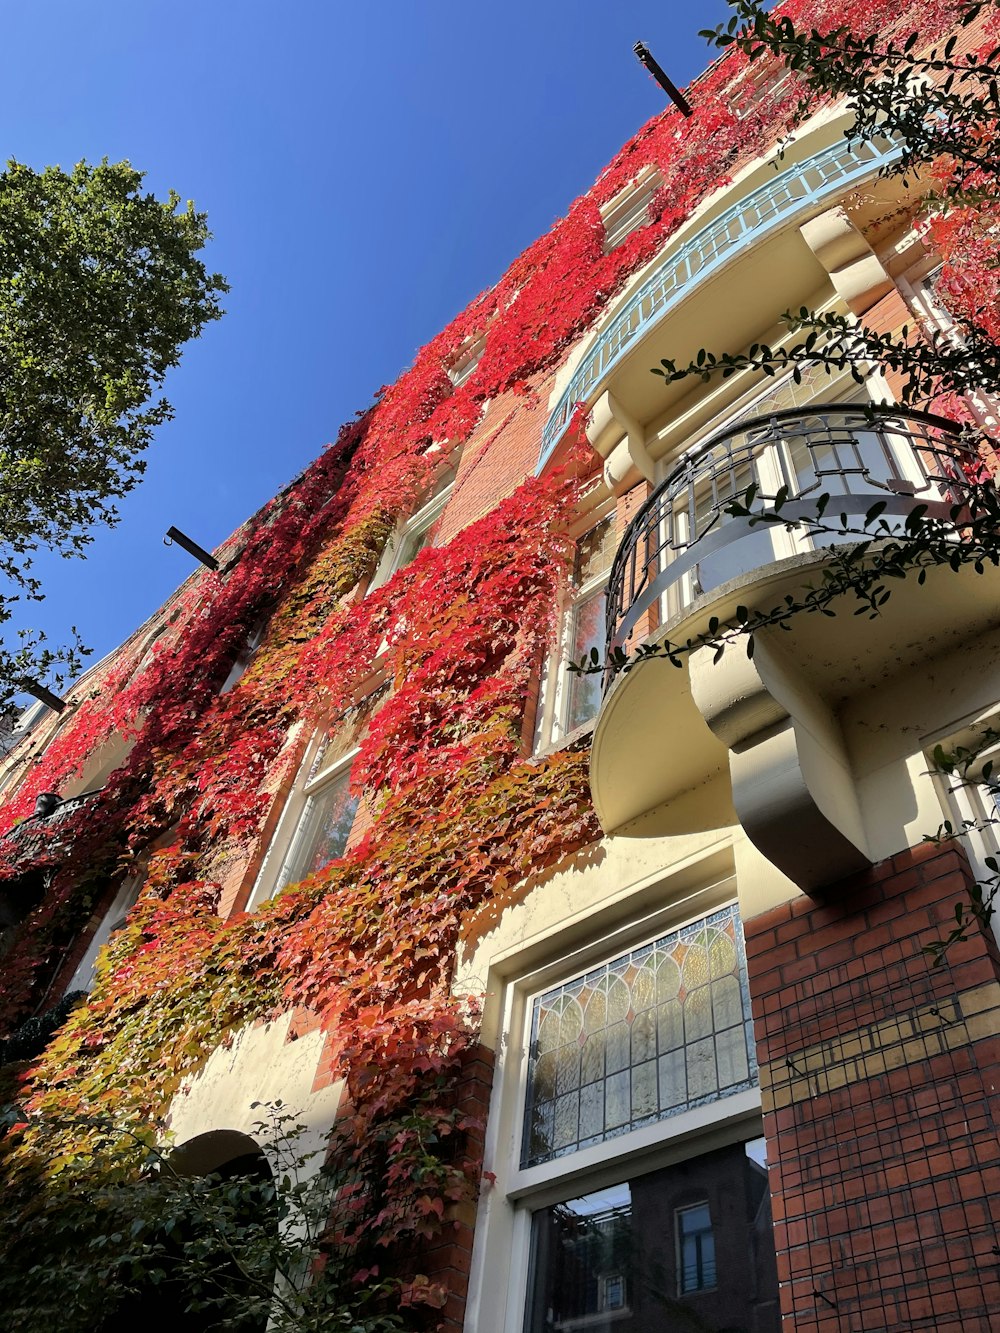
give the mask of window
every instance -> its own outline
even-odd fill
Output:
[[[325,736],[314,748],[303,767],[260,871],[248,907],[253,908],[288,885],[300,881],[344,854],[350,835],[359,800],[350,790],[350,771],[356,748],[345,754],[336,740]]]
[[[115,933],[124,927],[129,912],[137,900],[145,877],[141,873],[129,876],[121,885],[111,905],[98,926],[84,955],[67,985],[67,993],[92,989],[96,976],[96,965],[99,954]]]
[[[578,539],[569,594],[562,618],[557,644],[543,675],[535,737],[535,749],[556,742],[593,719],[599,710],[601,698],[601,678],[599,674],[584,675],[568,672],[568,662],[577,662],[596,648],[602,660],[605,649],[605,618],[607,577],[615,552],[615,528],[613,515],[602,520]]]
[[[398,570],[406,566],[426,547],[433,545],[434,528],[447,503],[454,480],[456,468],[452,466],[438,481],[431,497],[413,516],[400,526],[384,552],[370,585],[372,590],[387,582]]]
[[[237,653],[219,691],[220,696],[226,694],[234,688],[254,658],[263,640],[267,626],[266,620],[262,619],[248,635],[244,643]]]
[[[963,348],[965,343],[961,327],[956,322],[949,308],[947,291],[942,291],[943,265],[935,255],[923,254],[897,281],[909,304],[932,339],[943,339],[953,347]],[[968,389],[964,396],[965,404],[975,422],[989,434],[995,434],[1000,420],[1000,403],[995,393],[989,393],[981,389]]]
[[[535,998],[532,1002],[522,1167],[545,1162],[753,1085],[755,1073],[749,1002],[742,952],[742,932],[733,906],[631,952]]]
[[[681,1295],[715,1288],[716,1283],[715,1244],[709,1206],[707,1202],[677,1210],[676,1218],[678,1291]]]
[[[732,86],[731,94],[733,103],[733,109],[741,120],[753,114],[771,114],[779,98],[791,92],[792,73],[786,66],[780,66],[777,70],[771,62],[764,60],[748,66]]]
[[[523,1333],[587,1330],[591,1333],[677,1327],[752,1328],[759,1333],[777,1333],[780,1326],[765,1147],[752,1106],[759,1104],[742,933],[735,905],[728,905],[524,998],[525,1056],[521,1087],[523,1121],[514,1170],[504,1181],[525,1224],[511,1229],[527,1248],[526,1261],[511,1263],[512,1280],[527,1284],[510,1299],[523,1313]]]
[[[960,738],[943,744],[944,751],[954,757],[955,766],[952,772],[945,772],[931,759],[936,779],[942,790],[947,819],[966,846],[976,877],[983,881],[995,881],[996,875],[986,864],[986,858],[1000,858],[1000,733],[996,729],[999,718],[990,727],[982,726],[975,732],[964,733]]]
[[[856,541],[858,537],[838,533],[838,496],[856,525],[876,498],[888,503],[883,522],[902,524],[915,495],[930,502],[953,501],[943,464],[933,455],[922,464],[918,451],[942,447],[934,433],[891,413],[874,419],[863,410],[872,403],[866,388],[845,375],[832,380],[815,366],[804,370],[800,384],[789,375],[702,430],[682,455],[665,460],[661,468],[662,498],[656,523],[643,538],[642,560],[663,589],[658,610],[662,623],[682,613],[695,598],[752,569],[842,541]],[[765,501],[785,489],[792,502],[790,516],[815,514],[814,501],[828,493],[831,530],[813,537],[802,528],[778,524],[753,526],[725,512],[734,500],[741,500],[752,483]]]
[[[619,246],[635,231],[650,221],[650,206],[656,193],[664,187],[664,180],[658,168],[650,166],[642,171],[629,186],[601,208],[600,212],[605,234],[604,251],[608,253]]]
[[[92,751],[75,777],[62,783],[59,795],[65,800],[102,790],[111,776],[123,766],[135,745],[135,736],[126,736],[116,730],[109,735],[106,740]]]
[[[466,382],[475,371],[482,357],[485,347],[486,335],[484,333],[465,340],[461,345],[457,354],[447,368],[447,372],[453,384],[457,388]]]

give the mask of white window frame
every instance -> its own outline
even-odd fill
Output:
[[[123,882],[93,935],[86,951],[76,968],[65,989],[65,993],[82,990],[90,991],[96,979],[96,966],[99,954],[115,933],[124,926],[128,913],[138,899],[145,877],[145,870],[128,876]]]
[[[219,690],[220,697],[230,692],[237,684],[253,660],[263,641],[268,625],[268,618],[262,618],[250,632],[235,656],[225,679]]]
[[[446,507],[454,486],[454,480],[451,480],[408,519],[400,523],[387,544],[369,586],[370,592],[385,584],[414,557],[406,557],[407,546],[415,536],[422,536],[437,522]]]
[[[677,1280],[677,1296],[682,1297],[717,1291],[718,1287],[718,1262],[714,1243],[716,1223],[711,1214],[710,1201],[706,1198],[700,1202],[685,1205],[674,1210],[675,1257]],[[709,1213],[709,1233],[713,1238],[713,1251],[715,1267],[715,1281],[710,1285],[698,1285],[689,1288],[685,1287],[683,1245],[684,1238],[681,1227],[681,1219],[683,1215],[704,1207]]]
[[[484,1308],[484,1284],[506,1265],[507,1279],[503,1284],[503,1310],[496,1310],[491,1300],[489,1322],[481,1324],[482,1333],[522,1333],[529,1289],[532,1216],[537,1211],[716,1149],[763,1136],[759,1086],[685,1111],[534,1166],[520,1166],[528,1076],[531,1006],[534,997],[630,950],[701,919],[735,901],[735,882],[729,877],[643,919],[603,933],[572,953],[514,973],[503,985],[501,1028],[487,1128],[486,1156],[497,1177],[480,1206],[470,1287],[470,1310],[474,1316]]]
[[[944,264],[936,253],[929,252],[924,254],[897,279],[897,283],[908,304],[931,334],[946,337],[954,347],[964,347],[964,339],[950,312],[940,299],[935,288],[934,280]],[[995,433],[1000,425],[1000,406],[996,397],[981,390],[969,390],[964,397],[970,412],[979,425],[989,433]]]
[[[609,253],[625,242],[632,233],[649,224],[649,205],[656,193],[665,183],[662,173],[656,164],[649,164],[622,190],[599,210],[604,233],[604,253]]]
[[[578,611],[587,600],[607,588],[611,567],[610,563],[607,568],[588,579],[577,588],[571,583],[564,592],[559,612],[555,642],[542,667],[534,732],[533,753],[539,753],[592,724],[598,714],[573,728],[567,722],[573,682],[567,666],[572,656]],[[614,509],[609,509],[596,517],[588,515],[586,525],[575,534],[578,542],[600,524],[608,520],[614,521]]]
[[[995,874],[984,864],[987,857],[1000,858],[1000,794],[995,794],[984,780],[983,773],[986,763],[993,763],[989,781],[995,786],[1000,780],[1000,738],[984,747],[974,758],[965,772],[948,774],[932,769],[947,818],[956,837],[962,840],[977,878],[988,878]],[[982,725],[981,732],[1000,730],[1000,717],[994,717],[989,725]],[[967,744],[965,737],[953,740],[954,744]],[[950,743],[944,740],[941,745],[947,752]],[[1000,922],[994,917],[995,926],[1000,926]]]
[[[330,736],[322,727],[313,737],[262,863],[247,903],[247,910],[252,911],[273,897],[282,888],[285,871],[298,851],[298,839],[311,797],[349,773],[359,750],[356,746],[329,764],[321,767],[324,747]]]
[[[454,387],[459,388],[471,377],[481,360],[485,348],[486,331],[464,340],[457,352],[447,367],[447,373]]]

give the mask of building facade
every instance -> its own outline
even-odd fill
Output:
[[[37,1117],[117,1115],[148,1125],[203,1173],[267,1152],[253,1104],[282,1102],[347,1165],[317,1281],[343,1284],[345,1309],[379,1266],[402,1283],[379,1298],[411,1325],[492,1333],[683,1329],[814,1332],[919,1328],[989,1332],[998,1322],[1000,956],[992,930],[976,920],[936,967],[931,954],[996,850],[989,759],[1000,732],[1000,616],[995,571],[941,568],[902,582],[877,616],[801,614],[717,653],[713,635],[820,587],[835,536],[727,513],[750,488],[808,519],[822,493],[856,525],[878,503],[889,542],[914,510],[947,516],[996,459],[969,456],[954,418],[900,407],[894,373],[871,363],[859,374],[666,378],[651,367],[791,340],[781,314],[806,306],[889,332],[950,333],[955,287],[981,280],[963,254],[943,250],[918,214],[921,191],[884,172],[900,151],[892,138],[848,140],[849,107],[821,99],[786,140],[803,88],[781,65],[728,51],[691,86],[692,118],[670,109],[645,126],[561,220],[444,331],[315,464],[227,541],[129,641],[75,685],[64,711],[26,718],[2,769],[0,860],[8,1093]],[[935,40],[957,17],[948,3],[827,3],[789,9]],[[617,673],[570,674],[565,664],[645,645],[674,645]],[[991,401],[972,395],[964,410],[991,430]],[[961,30],[960,55],[987,40],[977,27]],[[969,822],[967,838],[931,837]]]

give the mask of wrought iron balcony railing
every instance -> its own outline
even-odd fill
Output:
[[[10,828],[0,837],[16,847],[19,854],[30,851],[42,851],[58,845],[58,833],[60,828],[76,811],[95,802],[103,789],[96,789],[62,800],[48,815],[33,814]]]
[[[816,517],[818,496],[829,493],[828,516],[848,515],[859,522],[877,500],[884,501],[883,521],[899,527],[918,503],[942,518],[967,497],[967,481],[978,461],[962,444],[959,430],[952,422],[926,413],[902,411],[894,407],[823,404],[812,409],[792,408],[745,421],[719,434],[679,464],[658,487],[627,528],[611,569],[607,602],[607,645],[609,653],[626,644],[643,614],[656,606],[660,622],[684,610],[696,597],[736,577],[789,556],[859,537],[824,533],[812,540],[806,532],[779,524],[753,524],[725,511],[754,485],[760,502],[773,502],[783,487],[788,497],[780,512],[790,520]]]
[[[706,278],[739,250],[755,242],[793,216],[809,210],[859,180],[872,175],[899,156],[900,147],[888,139],[850,142],[841,140],[779,174],[719,215],[659,264],[593,344],[574,373],[544,428],[538,468],[542,467],[558,445],[579,402],[588,400],[593,390],[627,349],[685,296],[694,281]]]

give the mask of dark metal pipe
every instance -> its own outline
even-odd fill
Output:
[[[59,713],[63,712],[67,706],[66,702],[46,687],[31,679],[25,679],[20,682],[20,688],[50,708]]]
[[[633,47],[635,55],[685,117],[689,117],[693,114],[691,106],[683,95],[669,78],[654,58],[645,43],[639,41]]]
[[[206,567],[214,571],[218,571],[220,563],[212,555],[182,532],[175,526],[171,526],[168,530],[164,539],[164,543],[169,545],[175,542]]]

